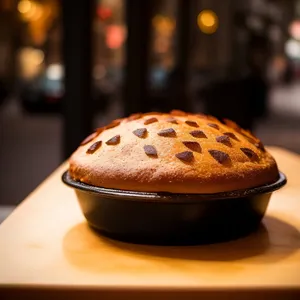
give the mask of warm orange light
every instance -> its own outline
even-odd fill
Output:
[[[110,25],[106,27],[106,45],[111,49],[117,49],[121,47],[126,37],[126,31],[123,25]]]
[[[36,12],[37,8],[37,4],[33,2],[25,0],[19,3],[18,9],[21,14],[22,19],[27,22],[31,20],[34,16]]]
[[[20,66],[20,72],[23,78],[31,78],[35,76],[41,71],[43,62],[44,62],[44,54],[41,50],[32,48],[30,47],[24,47],[26,48],[21,48],[18,53],[18,58]]]
[[[166,34],[171,32],[175,29],[176,25],[175,20],[169,17],[161,15],[156,15],[152,20],[152,24],[155,29],[160,32]]]
[[[32,3],[30,1],[26,0],[23,0],[19,2],[18,5],[18,10],[21,14],[25,14],[29,12],[30,11],[32,7]]]
[[[18,4],[18,11],[20,14],[20,16],[24,22],[28,23],[28,27],[33,40],[36,45],[41,45],[44,41],[46,37],[47,30],[52,23],[53,18],[57,17],[57,7],[56,2],[49,1],[47,2],[39,2],[32,0],[21,0]]]
[[[203,10],[198,14],[197,21],[199,28],[203,33],[209,34],[213,34],[217,30],[218,26],[218,18],[216,14],[211,10]]]
[[[32,16],[31,19],[31,21],[35,21],[40,19],[43,15],[43,13],[44,11],[42,6],[40,5],[36,5],[35,12]]]

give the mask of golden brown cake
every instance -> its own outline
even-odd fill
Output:
[[[69,161],[70,165],[69,170],[71,177],[76,180],[95,186],[117,189],[150,192],[195,193],[213,193],[237,190],[259,186],[273,182],[278,179],[278,170],[275,160],[264,148],[260,140],[230,120],[224,120],[224,124],[212,116],[186,113],[179,111],[173,111],[169,113],[157,113],[135,114],[127,118],[116,120],[107,126],[98,129],[83,141],[78,149],[74,152]]]

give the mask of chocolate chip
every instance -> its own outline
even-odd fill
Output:
[[[147,133],[147,129],[145,128],[140,128],[135,130],[134,129],[133,133],[140,138],[142,138],[146,137]]]
[[[201,152],[202,150],[200,144],[198,142],[190,141],[183,141],[182,143],[188,148],[193,151],[197,152]]]
[[[256,144],[256,140],[253,138],[241,132],[246,139],[251,143],[255,145]]]
[[[108,126],[107,124],[106,129],[108,129],[116,127],[121,123],[121,120],[116,120],[112,121]]]
[[[145,119],[144,125],[146,125],[156,122],[158,122],[158,119],[154,117],[150,118],[146,120]]]
[[[252,159],[257,160],[258,158],[257,154],[252,150],[248,148],[240,148],[241,150],[248,158]]]
[[[208,116],[204,114],[196,114],[195,116],[202,119],[208,119]]]
[[[231,132],[227,132],[223,133],[223,134],[237,141],[239,141],[239,139]]]
[[[172,128],[167,128],[169,129],[164,129],[157,133],[159,136],[168,137],[176,137],[176,133],[174,129]]]
[[[265,150],[264,146],[260,140],[259,142],[254,144],[257,148],[264,152],[265,152]]]
[[[207,119],[211,121],[219,121],[216,117],[209,115],[207,115]]]
[[[241,130],[240,126],[235,123],[235,122],[228,119],[223,119],[223,122],[229,127],[234,129],[239,132]]]
[[[224,135],[216,137],[216,141],[220,143],[224,144],[228,146],[232,146],[230,140],[230,138],[228,136]]]
[[[193,137],[200,138],[207,138],[207,137],[203,131],[199,130],[193,130],[195,131],[191,131],[190,133]]]
[[[219,126],[217,124],[213,123],[208,123],[207,125],[213,128],[218,129],[219,129]]]
[[[157,158],[157,151],[155,147],[151,145],[145,145],[144,148],[145,153],[150,156],[156,156]]]
[[[86,144],[93,140],[96,136],[98,136],[99,133],[97,132],[95,132],[91,134],[87,137],[81,142],[81,145],[85,145]]]
[[[167,123],[178,124],[177,120],[173,118],[170,118],[165,121],[169,122]]]
[[[183,161],[187,162],[191,162],[194,158],[193,152],[189,151],[186,151],[179,153],[175,155],[177,158]]]
[[[208,151],[213,158],[218,162],[221,164],[225,163],[226,162],[230,161],[230,158],[228,154],[218,150],[208,150]]]
[[[96,131],[98,135],[104,131],[105,131],[106,127],[100,127],[102,128],[97,128]]]
[[[120,135],[117,135],[113,137],[107,141],[106,142],[107,145],[116,145],[120,143]]]
[[[177,116],[184,116],[189,115],[187,113],[180,110],[173,110],[169,113],[172,115]]]
[[[137,114],[133,114],[128,117],[127,120],[130,121],[136,120],[142,117],[142,114],[140,113],[135,113]]]
[[[96,150],[100,148],[102,144],[102,141],[98,141],[96,142],[90,146],[86,152],[86,153],[91,154],[93,154]]]
[[[198,127],[200,126],[196,123],[198,122],[188,120],[184,122],[186,123],[186,124],[192,127]]]

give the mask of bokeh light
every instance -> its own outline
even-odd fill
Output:
[[[176,23],[174,19],[167,16],[160,15],[156,15],[152,20],[152,24],[156,31],[161,33],[164,34],[168,34],[174,31],[175,27],[176,27]]]
[[[19,2],[18,5],[18,10],[21,14],[25,14],[29,12],[30,11],[32,7],[32,3],[28,0],[23,0]]]
[[[285,51],[288,57],[295,59],[300,59],[300,42],[293,39],[289,39],[286,43],[285,46]]]
[[[300,20],[296,20],[292,22],[289,27],[289,32],[292,37],[293,38],[297,40],[300,40]]]
[[[43,52],[39,49],[34,48],[30,47],[25,47],[21,49],[20,49],[18,53],[19,64],[20,68],[20,74],[22,78],[26,78],[29,79],[39,74],[43,66],[45,56]]]
[[[211,10],[203,10],[198,14],[197,21],[198,26],[201,31],[206,34],[212,34],[217,31],[218,25],[218,18],[216,14]]]

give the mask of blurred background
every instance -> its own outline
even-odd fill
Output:
[[[300,154],[300,0],[131,0],[87,0],[83,1],[53,0],[0,0],[0,205],[17,205],[47,176],[75,150],[80,141],[94,129],[116,118],[140,111],[168,111],[174,108],[188,111],[209,113],[221,118],[230,118],[254,132],[265,144],[282,146]]]

